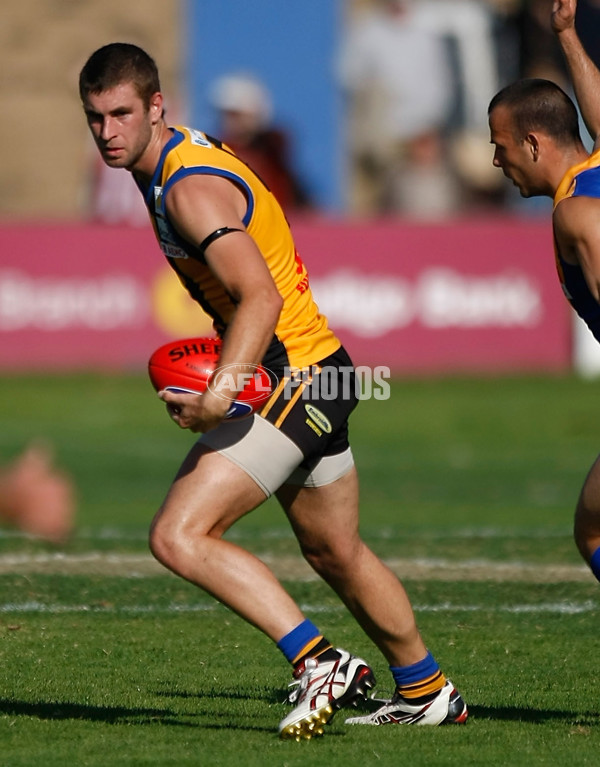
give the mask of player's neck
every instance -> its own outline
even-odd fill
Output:
[[[153,128],[151,138],[143,152],[134,165],[129,169],[142,184],[149,184],[154,174],[164,147],[172,137],[172,133],[162,118]]]
[[[588,160],[590,155],[582,144],[566,152],[564,152],[557,157],[556,161],[550,163],[551,171],[549,177],[549,186],[546,195],[553,198],[566,175],[572,169]]]

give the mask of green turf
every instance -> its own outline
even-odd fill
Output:
[[[131,581],[113,578],[4,576],[0,586],[11,603],[23,605],[22,611],[0,616],[1,660],[4,670],[0,694],[0,741],[5,765],[65,765],[234,765],[241,756],[248,765],[300,765],[395,764],[399,758],[417,765],[530,765],[596,764],[600,744],[595,684],[598,602],[594,586],[559,585],[528,586],[524,595],[522,584],[493,587],[493,598],[488,584],[408,583],[420,625],[441,663],[460,685],[470,704],[472,719],[465,728],[348,729],[339,713],[322,740],[306,743],[279,743],[272,729],[287,710],[283,702],[287,669],[258,634],[224,609],[169,576]],[[373,656],[372,648],[327,589],[319,584],[290,584],[289,589],[326,631],[357,651]],[[560,605],[579,605],[584,612],[573,615],[510,612],[518,607]],[[390,685],[385,666],[375,654],[374,665],[384,693]],[[38,605],[36,612],[24,611],[34,598]],[[58,611],[45,614],[39,605]]]
[[[436,545],[448,556],[478,555],[506,557],[517,551],[552,563],[557,555],[578,561],[570,540],[572,513],[579,488],[597,452],[596,427],[597,383],[570,378],[457,379],[394,382],[390,401],[363,401],[352,416],[351,437],[361,479],[363,533],[386,554],[421,553]],[[183,456],[195,438],[171,424],[145,376],[91,376],[4,378],[0,406],[0,459],[10,459],[30,438],[41,435],[54,442],[60,463],[74,475],[80,494],[79,535],[105,538],[93,545],[144,549],[147,526]],[[263,541],[268,530],[270,546],[290,545],[287,524],[276,503],[269,503],[240,522],[236,535]],[[530,546],[540,533],[545,537],[544,546]]]
[[[558,583],[438,581],[405,581],[425,640],[470,704],[471,720],[465,728],[347,728],[340,713],[320,740],[302,744],[277,741],[275,729],[286,709],[283,702],[289,670],[267,640],[208,597],[170,574],[142,577],[27,572],[0,575],[0,767],[44,765],[238,765],[394,765],[595,765],[600,744],[596,678],[597,617],[600,595],[594,580]],[[597,382],[567,376],[395,381],[389,402],[362,402],[352,419],[352,442],[361,477],[364,536],[382,556],[550,565],[580,565],[570,534],[573,508],[584,476],[596,455]],[[54,444],[59,462],[76,478],[80,500],[77,529],[73,540],[61,549],[0,530],[1,555],[115,553],[144,554],[148,524],[193,436],[171,424],[143,374],[126,376],[4,377],[0,402],[0,459],[11,459],[32,437],[43,436]],[[288,581],[285,585],[331,638],[373,661],[383,692],[390,687],[385,664],[324,584]],[[242,521],[229,536],[259,553],[293,553],[297,547],[277,506],[271,502]]]

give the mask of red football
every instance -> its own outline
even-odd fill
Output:
[[[206,389],[209,381],[214,374],[212,390],[219,394],[220,384],[225,391],[233,387],[239,388],[240,392],[227,414],[226,418],[237,418],[248,415],[259,409],[272,393],[271,377],[262,366],[256,366],[252,374],[246,374],[240,381],[233,378],[234,373],[225,367],[219,367],[221,340],[214,338],[191,338],[168,343],[160,347],[151,355],[148,365],[150,379],[156,391],[166,390],[174,392],[195,393],[202,394]]]

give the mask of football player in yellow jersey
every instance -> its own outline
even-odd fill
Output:
[[[144,195],[162,250],[193,297],[212,315],[223,342],[220,365],[244,375],[260,362],[285,380],[286,365],[312,372],[276,389],[260,413],[239,421],[225,419],[230,400],[210,387],[203,395],[160,393],[173,420],[181,427],[203,434],[185,460],[152,524],[150,542],[153,555],[170,570],[205,590],[271,638],[292,665],[298,687],[290,697],[293,708],[279,725],[280,737],[302,739],[320,733],[337,710],[365,696],[375,679],[367,662],[331,645],[306,617],[262,561],[221,536],[239,519],[274,493],[286,512],[307,562],[332,586],[389,663],[396,685],[396,695],[371,715],[348,721],[367,724],[410,723],[424,724],[461,723],[467,719],[467,708],[422,641],[406,594],[398,579],[365,545],[358,533],[358,479],[348,442],[347,419],[357,401],[355,387],[346,385],[351,362],[312,300],[307,276],[278,203],[258,178],[224,146],[197,130],[168,127],[163,118],[163,98],[154,61],[136,46],[116,42],[94,52],[80,72],[80,93],[88,123],[101,156],[110,167],[129,169]],[[325,368],[339,376],[338,397],[321,396],[318,381]],[[232,400],[237,392],[233,382],[227,396]],[[298,397],[306,389],[310,400]]]
[[[565,296],[599,342],[600,334],[600,74],[584,50],[575,29],[576,0],[553,0],[551,22],[565,56],[577,98],[586,124],[595,141],[591,155],[585,148],[580,137],[577,109],[570,98],[555,84],[544,80],[523,80],[505,87],[492,99],[489,109],[491,141],[495,147],[494,162],[519,189],[523,197],[545,195],[554,199],[552,220],[557,271]],[[596,578],[600,581],[600,457],[592,467],[583,486],[576,508],[574,534],[577,547]]]

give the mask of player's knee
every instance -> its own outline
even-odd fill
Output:
[[[316,572],[326,579],[342,575],[355,565],[357,556],[356,547],[353,543],[345,541],[340,541],[331,543],[313,543],[309,545],[302,546],[302,552],[305,559]]]
[[[162,508],[156,516],[151,526],[149,537],[149,548],[154,557],[165,566],[179,573],[190,553],[190,542],[193,542],[193,547],[195,567],[199,568],[206,548],[210,546],[212,540],[221,538],[226,529],[224,525],[214,524],[208,527],[206,522],[197,518],[181,518],[177,515],[172,513],[164,514]]]
[[[165,566],[170,567],[175,556],[178,545],[176,538],[170,531],[170,527],[165,524],[158,517],[152,524],[149,535],[149,548],[154,557]]]
[[[162,564],[171,569],[176,570],[186,538],[185,534],[180,525],[165,519],[159,514],[155,519],[151,527],[149,537],[149,544],[150,550],[154,557]]]

